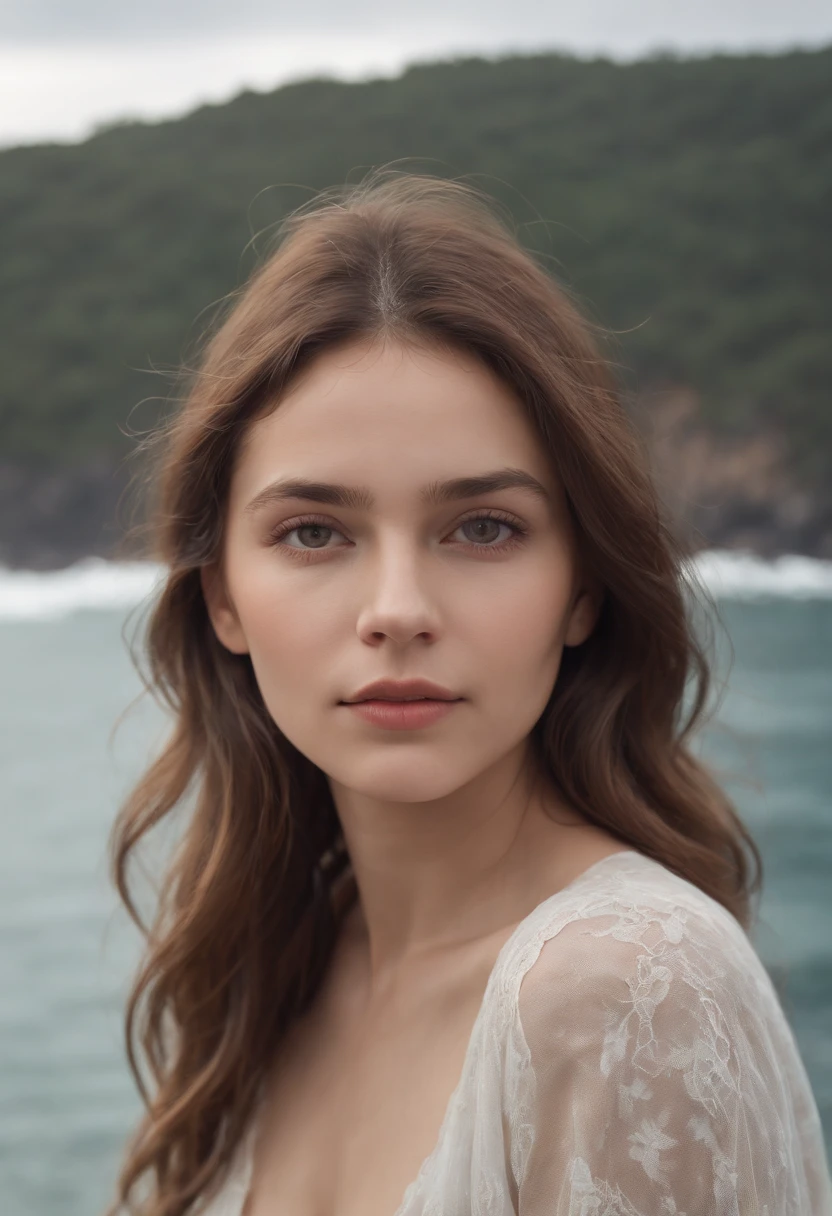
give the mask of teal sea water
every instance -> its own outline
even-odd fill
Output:
[[[140,689],[120,634],[127,610],[153,582],[148,568],[89,562],[60,575],[0,574],[0,1196],[2,1216],[98,1216],[109,1199],[123,1142],[140,1110],[122,1050],[122,1014],[128,983],[138,955],[138,940],[108,883],[105,841],[118,803],[165,734],[166,723],[152,703],[142,701],[111,738],[115,722]],[[770,566],[739,555],[704,555],[699,568],[715,595],[735,655],[719,713],[696,747],[717,769],[759,844],[765,865],[765,891],[755,943],[777,982],[821,1111],[829,1150],[832,1143],[832,565],[796,559]],[[728,642],[718,633],[719,675],[727,673]]]

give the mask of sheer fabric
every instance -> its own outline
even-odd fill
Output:
[[[745,932],[724,908],[692,884],[636,851],[609,855],[543,903],[521,922],[500,951],[475,1022],[459,1083],[451,1098],[435,1145],[393,1216],[832,1216],[832,1189],[817,1106],[800,1055],[771,980]],[[249,1186],[255,1119],[223,1190],[204,1210],[205,1216],[241,1216]]]

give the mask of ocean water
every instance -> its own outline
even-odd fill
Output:
[[[98,1216],[110,1198],[122,1145],[140,1110],[126,1064],[122,1036],[123,1005],[139,948],[138,936],[121,911],[107,876],[106,838],[118,804],[164,736],[167,722],[149,700],[139,701],[113,735],[114,723],[141,690],[121,636],[128,609],[152,591],[160,572],[150,567],[89,561],[55,575],[0,571],[0,1149],[0,1208],[4,1216]],[[718,677],[727,682],[717,717],[696,743],[701,755],[717,768],[762,851],[765,868],[765,890],[755,944],[775,977],[818,1101],[829,1149],[832,1136],[832,564],[797,557],[766,564],[744,554],[709,553],[698,559],[699,572],[717,599],[725,634],[718,633]],[[733,666],[728,673],[728,638],[733,649]]]

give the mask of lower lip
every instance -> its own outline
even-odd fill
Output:
[[[394,730],[416,729],[430,725],[450,713],[459,700],[450,701],[426,699],[412,702],[395,702],[380,700],[369,700],[345,705],[350,709],[372,725]]]

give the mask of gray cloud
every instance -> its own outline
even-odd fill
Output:
[[[333,30],[364,27],[378,19],[390,21],[390,7],[372,0],[361,0],[347,11],[339,0],[325,0],[312,10],[309,6],[263,0],[237,0],[232,5],[223,0],[143,0],[139,3],[119,4],[109,0],[9,0],[5,0],[0,9],[0,38],[40,43],[110,41],[136,37],[153,40],[174,36],[202,37],[220,32],[242,34],[253,31],[313,32],[317,26]],[[430,13],[429,3],[420,10]]]
[[[498,38],[507,45],[619,46],[624,50],[646,45],[696,47],[817,43],[832,39],[832,7],[827,0],[746,0],[702,0],[696,5],[656,0],[581,0],[516,0],[509,6],[502,0],[458,0],[450,7],[446,0],[425,0],[408,7],[391,5],[388,0],[321,0],[313,7],[269,0],[148,0],[123,4],[108,0],[4,0],[0,9],[0,41],[41,45],[146,42],[278,32],[288,35],[323,33],[328,37],[378,29],[391,33],[416,27],[426,32],[435,24],[438,34],[450,24],[456,31],[467,28],[473,42]]]

